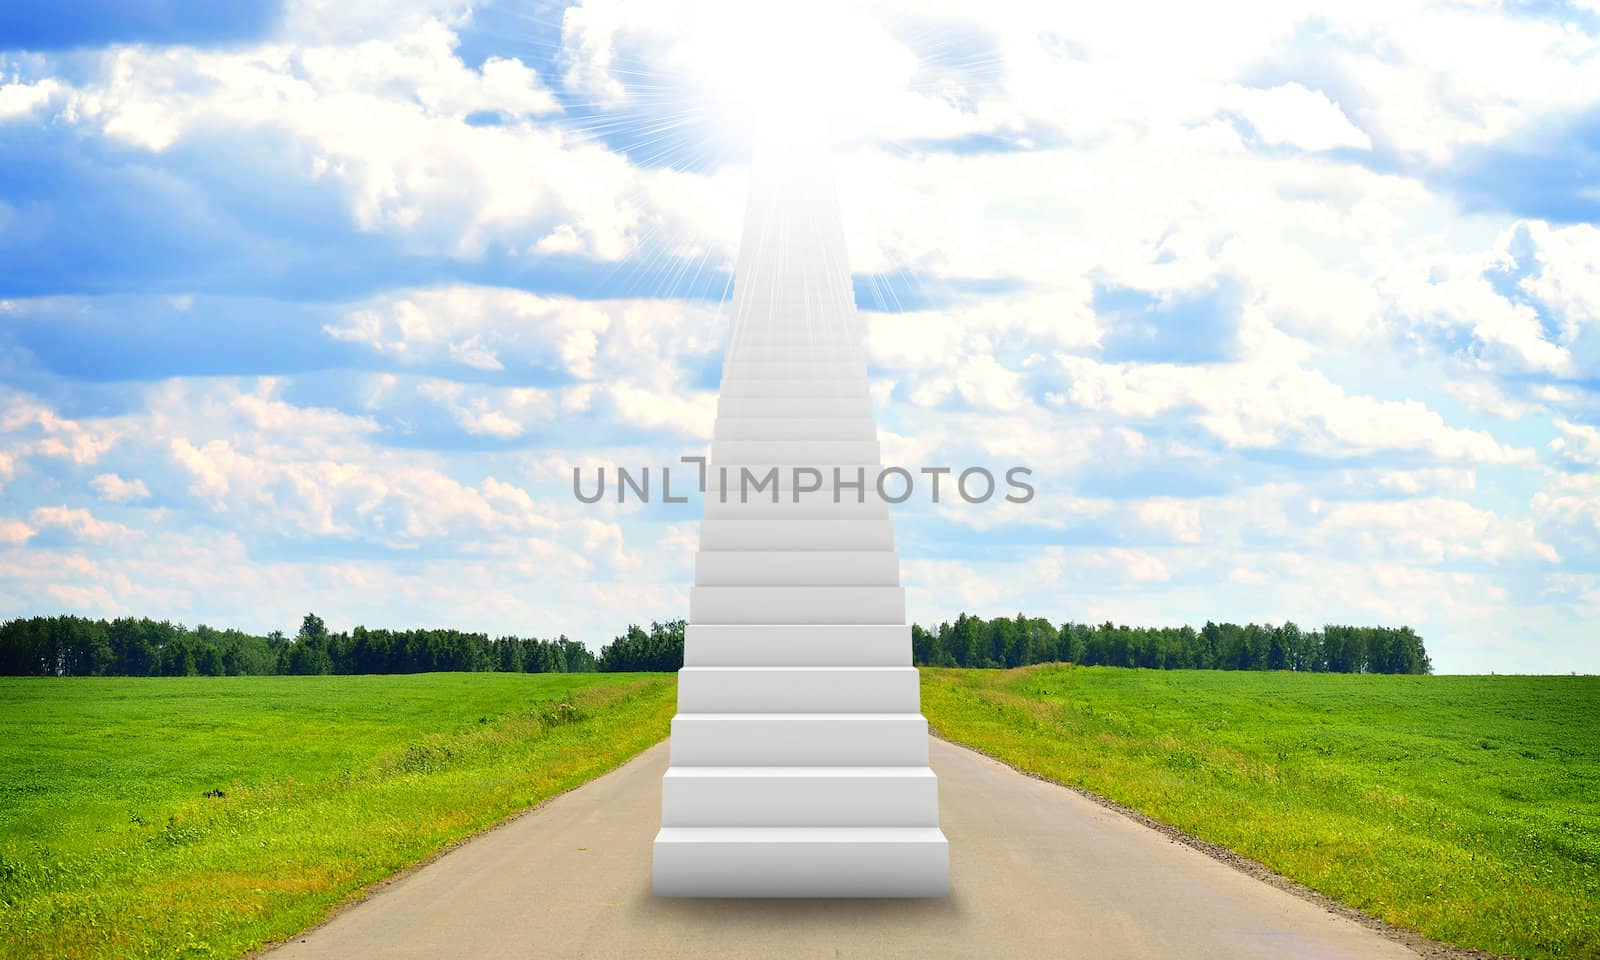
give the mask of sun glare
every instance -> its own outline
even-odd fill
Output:
[[[697,5],[697,22],[684,49],[683,75],[690,85],[690,94],[730,136],[755,143],[829,143],[870,132],[874,111],[883,108],[907,83],[917,67],[913,56],[891,38],[874,18],[843,3],[823,2],[788,8],[749,2],[711,2]]]

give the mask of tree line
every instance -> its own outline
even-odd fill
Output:
[[[1020,615],[988,620],[964,614],[931,630],[912,625],[913,660],[917,665],[1004,668],[1047,662],[1161,669],[1281,670],[1312,672],[1415,674],[1431,673],[1431,664],[1422,638],[1410,627],[1327,625],[1319,630],[1304,630],[1291,621],[1278,625],[1207,623],[1202,627],[1127,627],[1108,622],[1098,625],[1068,622],[1057,626],[1046,619]]]
[[[308,613],[293,637],[276,630],[264,636],[143,619],[94,620],[71,616],[19,618],[0,624],[0,675],[72,675],[182,676],[191,675],[410,673],[441,671],[561,672],[676,671],[683,663],[685,623],[682,619],[629,627],[594,655],[584,644],[562,636],[549,640],[448,630],[371,630],[359,626],[348,632],[330,633],[320,617]],[[1410,628],[1331,625],[1308,631],[1289,621],[1279,625],[1207,623],[1201,629],[1062,623],[1023,616],[986,619],[964,614],[933,629],[911,625],[913,663],[922,666],[1005,668],[1045,662],[1165,669],[1283,670],[1314,672],[1425,674],[1432,668],[1422,638]]]
[[[202,626],[193,627],[145,618],[91,619],[73,616],[33,617],[0,623],[0,675],[95,676],[217,676],[277,674],[385,674],[448,671],[561,672],[595,672],[600,662],[584,644],[561,636],[555,639],[490,635],[447,629],[392,630],[358,627],[348,632],[330,632],[321,617],[308,613],[293,637],[276,630],[264,636]]]

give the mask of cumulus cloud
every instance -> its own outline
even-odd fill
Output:
[[[1414,451],[1442,460],[1492,464],[1533,462],[1532,452],[1499,442],[1488,432],[1450,426],[1441,415],[1418,401],[1389,401],[1347,392],[1318,371],[1295,368],[1275,369],[1262,363],[1194,366],[1104,364],[1086,358],[1062,357],[1060,363],[1065,380],[1064,401],[1093,411],[1146,420],[1172,415],[1185,416],[1230,448],[1293,449],[1318,456],[1335,457],[1361,456],[1378,451]]]
[[[1407,559],[1425,566],[1461,560],[1508,561],[1529,558],[1554,564],[1562,559],[1554,548],[1538,539],[1530,522],[1509,519],[1459,500],[1423,497],[1401,501],[1313,504],[1314,524],[1308,539],[1325,546],[1336,543],[1350,548],[1339,553],[1360,552],[1393,561]]]
[[[1535,528],[1564,555],[1592,562],[1600,559],[1600,475],[1590,466],[1578,472],[1552,471],[1547,473],[1546,482],[1531,499],[1531,512]]]
[[[531,388],[518,388],[496,391],[469,388],[460,384],[438,380],[428,380],[417,387],[419,395],[444,406],[459,426],[469,434],[508,438],[520,436],[533,423],[552,420],[557,411],[557,400],[552,392]]]
[[[62,506],[36,508],[29,516],[29,525],[36,534],[44,531],[59,530],[75,540],[91,543],[99,543],[129,539],[138,535],[137,531],[118,523],[98,519],[85,509]]]
[[[1268,89],[1238,88],[1231,93],[1234,108],[1250,123],[1258,137],[1265,143],[1273,145],[1285,144],[1309,151],[1329,150],[1338,147],[1370,148],[1371,140],[1348,119],[1339,107],[1325,93],[1308,89],[1299,83],[1291,82]]]
[[[627,194],[631,188],[626,162],[602,147],[535,121],[561,109],[536,72],[515,58],[490,57],[475,69],[455,55],[456,34],[444,20],[422,18],[404,32],[354,43],[271,43],[240,49],[123,47],[100,54],[98,77],[68,91],[59,84],[9,85],[0,100],[6,110],[95,130],[114,142],[158,155],[195,141],[239,139],[263,146],[285,136],[295,146],[281,175],[336,185],[356,226],[365,231],[397,235],[421,253],[479,255],[493,242],[527,246],[561,223],[573,231],[577,250],[611,260],[631,250],[637,215]],[[510,122],[476,127],[466,119],[487,112],[504,115]]]
[[[1566,463],[1578,469],[1600,468],[1600,429],[1590,425],[1574,423],[1558,418],[1553,422],[1560,434],[1550,442],[1549,447],[1556,456]]]
[[[52,78],[45,78],[34,83],[16,82],[0,84],[0,122],[28,117],[52,102],[65,89],[60,82]]]
[[[115,503],[120,503],[149,498],[151,493],[143,480],[137,478],[125,479],[114,473],[104,473],[96,476],[90,481],[90,485],[103,500]]]
[[[598,341],[611,326],[613,313],[626,307],[620,304],[578,301],[570,298],[545,297],[512,289],[466,286],[395,292],[349,309],[341,319],[324,327],[324,333],[335,339],[360,344],[404,366],[456,364],[483,370],[501,370],[509,361],[553,368],[583,379],[592,378]]]
[[[0,452],[0,482],[14,475],[19,461],[32,457],[59,459],[80,466],[96,464],[120,439],[120,431],[110,423],[92,419],[80,420],[61,416],[57,411],[41,403],[37,399],[8,388],[0,387],[0,438],[9,448]]]

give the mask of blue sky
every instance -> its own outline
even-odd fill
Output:
[[[896,521],[912,615],[926,623],[963,611],[1147,624],[1236,620],[1413,624],[1444,671],[1600,671],[1600,12],[1593,4],[1353,3],[1316,11],[1282,3],[1080,11],[1052,3],[816,5],[778,41],[710,0],[596,2],[178,3],[7,5],[0,29],[0,612],[133,613],[267,631],[315,609],[335,625],[442,625],[603,641],[630,621],[685,615],[699,509],[573,502],[572,465],[668,463],[707,444],[745,179],[744,125],[810,108],[828,116],[886,458],[896,462],[1032,466],[1040,495],[1026,507],[907,504]]]

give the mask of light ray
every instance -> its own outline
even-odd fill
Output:
[[[571,83],[588,43],[571,11],[495,6],[497,29],[484,30],[509,51],[523,49],[539,60],[562,112],[554,122],[567,136],[625,155],[637,169],[701,176],[745,165],[758,143],[795,146],[815,141],[915,158],[920,149],[891,135],[899,118],[883,116],[899,97],[919,98],[921,102],[976,110],[986,91],[1003,87],[1006,67],[998,51],[945,24],[906,26],[879,21],[859,7],[829,0],[790,11],[732,0],[652,0],[652,4],[628,5],[648,29],[655,53],[648,57],[625,48],[616,36],[605,36],[603,75],[613,87],[602,92]],[[729,309],[733,268],[727,249],[675,218],[657,216],[631,230],[630,252],[603,277],[606,290],[678,299],[701,294],[706,278],[723,275],[720,310]],[[912,263],[892,262],[879,272],[861,272],[864,310],[904,312],[903,290],[920,303],[930,303],[933,293]],[[647,182],[636,179],[624,202],[647,214],[653,207]]]

